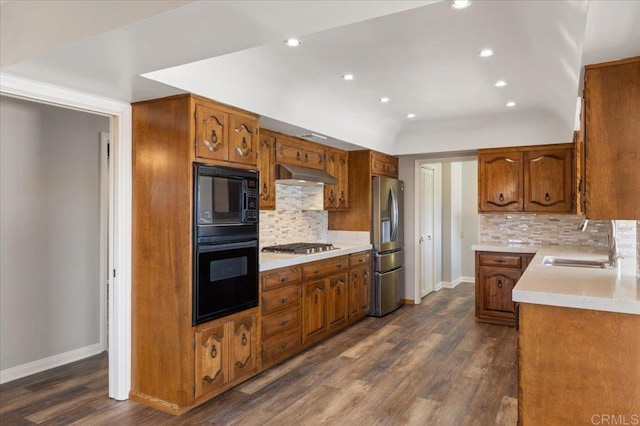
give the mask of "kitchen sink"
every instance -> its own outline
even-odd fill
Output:
[[[591,268],[602,269],[610,267],[609,263],[605,261],[588,260],[580,259],[572,259],[562,258],[551,256],[545,256],[542,263],[547,266],[559,266],[572,267]]]

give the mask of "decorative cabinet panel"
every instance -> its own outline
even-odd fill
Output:
[[[574,170],[574,144],[558,144],[512,148],[479,150],[478,159],[478,205],[480,213],[515,212],[540,212],[571,213],[575,211]]]
[[[349,300],[348,295],[348,275],[344,273],[339,275],[333,276],[328,279],[329,283],[328,288],[328,328],[333,329],[346,324],[348,317],[348,304]]]
[[[349,320],[362,317],[368,313],[369,309],[370,287],[371,284],[369,280],[369,265],[364,265],[352,268],[351,267],[349,282],[350,287],[349,296]]]
[[[320,145],[314,143],[310,143],[306,141],[285,136],[277,139],[276,144],[276,150],[275,159],[277,163],[287,164],[323,170],[325,169],[325,149]]]
[[[582,138],[585,145],[585,188],[586,216],[591,219],[638,220],[640,216],[640,168],[640,101],[640,56],[611,62],[585,66]]]
[[[348,208],[348,152],[333,148],[326,148],[326,167],[325,171],[336,178],[338,183],[334,185],[324,184],[324,206],[325,210],[344,210]]]
[[[258,145],[258,165],[260,173],[260,181],[259,206],[260,210],[272,210],[276,208],[275,169],[275,149],[276,137],[268,131],[260,130],[260,135]]]
[[[477,321],[482,322],[506,325],[515,325],[515,305],[512,299],[512,290],[534,255],[530,254],[486,252],[476,252],[476,301],[475,312]]]
[[[225,112],[212,107],[207,104],[199,103],[195,103],[195,110],[196,157],[207,159],[224,161],[228,160],[229,143],[228,138],[228,129],[229,115]]]
[[[226,328],[224,323],[222,323],[205,329],[196,333],[195,342],[196,340],[195,393],[195,397],[197,398],[211,391],[221,387],[228,382],[229,378],[228,374],[226,354],[225,353],[227,345],[225,333]]]
[[[304,285],[303,292],[303,317],[302,330],[303,344],[315,337],[322,335],[327,329],[327,300],[328,296],[327,281],[323,280],[314,281]]]
[[[491,212],[522,211],[523,205],[523,152],[505,152],[496,154],[479,154],[478,158],[479,208],[480,212]]]
[[[229,380],[236,380],[253,374],[257,369],[259,364],[257,357],[257,320],[256,315],[249,316],[237,319],[229,323],[233,330],[230,336],[232,341],[230,345],[231,353],[230,357]]]
[[[373,175],[386,176],[394,178],[398,178],[398,158],[396,157],[373,151],[371,153],[371,174]]]
[[[195,100],[195,155],[198,159],[211,160],[253,166],[257,166],[257,150],[256,143],[258,136],[258,118],[250,115],[243,115],[232,110],[205,100]]]

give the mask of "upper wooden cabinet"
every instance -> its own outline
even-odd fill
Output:
[[[398,178],[398,158],[396,157],[373,151],[371,151],[371,174],[373,175],[386,176],[394,178]]]
[[[586,216],[591,219],[617,219],[640,220],[640,132],[640,56],[617,61],[585,66],[584,101],[583,139],[585,144],[585,176]]]
[[[256,143],[258,136],[258,117],[245,113],[199,98],[194,97],[195,141],[195,156],[199,159],[219,161],[253,166],[257,165],[257,150]]]
[[[325,169],[325,149],[321,145],[295,138],[279,135],[276,142],[276,150],[275,159],[277,163],[286,164],[323,170]]]
[[[570,213],[575,211],[574,170],[574,144],[550,145],[479,150],[478,159],[478,176],[479,212],[541,212]]]
[[[267,130],[261,129],[258,141],[258,166],[260,174],[260,179],[259,206],[260,210],[273,210],[276,206],[275,195],[276,197],[275,178],[275,150],[276,136]]]
[[[348,152],[334,148],[326,148],[326,167],[325,171],[336,178],[339,182],[334,185],[324,184],[324,206],[325,210],[344,210],[348,208]]]

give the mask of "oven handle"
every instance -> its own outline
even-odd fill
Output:
[[[258,240],[251,240],[249,241],[238,242],[219,244],[200,244],[196,245],[197,253],[204,253],[220,251],[233,249],[254,248],[257,250],[258,244]]]

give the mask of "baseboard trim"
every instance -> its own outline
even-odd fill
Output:
[[[104,351],[104,347],[99,343],[84,347],[67,352],[13,367],[0,371],[0,384],[2,384],[63,365],[98,354]]]
[[[420,304],[413,299],[400,299],[401,303],[405,305],[411,305]]]
[[[442,289],[445,286],[443,285],[447,282],[438,282],[434,287],[434,291],[438,291]]]
[[[465,282],[468,283],[475,283],[475,279],[473,277],[461,276],[452,282],[444,281],[441,283],[443,288],[447,288],[451,289],[454,288],[461,283]]]

